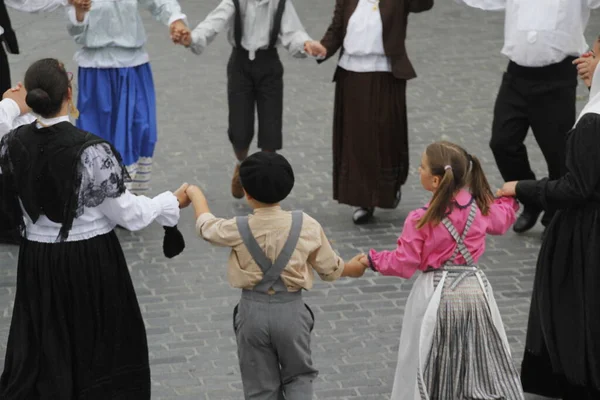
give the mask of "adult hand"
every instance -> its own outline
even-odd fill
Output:
[[[179,187],[173,194],[176,196],[179,203],[179,207],[181,208],[185,208],[190,205],[191,202],[186,192],[189,186],[189,184],[185,183]]]
[[[515,197],[516,195],[516,187],[518,182],[516,181],[511,181],[513,182],[508,182],[504,183],[503,187],[496,192],[496,196],[499,197],[505,196],[506,197]]]
[[[318,41],[306,41],[304,44],[304,51],[308,54],[314,57],[326,57],[327,53],[327,49]]]
[[[191,41],[191,33],[189,29],[183,20],[177,20],[170,25],[170,35],[173,42],[177,44],[183,44],[187,46]]]
[[[27,92],[20,81],[16,86],[8,90],[3,94],[2,99],[10,99],[16,102],[20,110],[20,115],[23,115],[31,111],[30,107],[26,104],[26,98]]]

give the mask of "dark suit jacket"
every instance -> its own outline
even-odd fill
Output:
[[[0,35],[0,45],[3,40],[6,42],[9,52],[13,54],[19,54],[19,49],[17,39],[12,27],[10,19],[5,5],[4,0],[0,0],[0,26],[4,29],[4,34]]]
[[[383,42],[385,53],[391,60],[393,76],[399,79],[409,80],[417,76],[406,53],[405,43],[408,19],[408,14],[412,12],[416,13],[431,10],[434,0],[380,0],[379,7],[381,15],[383,28]],[[341,47],[340,56],[343,51],[343,44],[349,20],[356,8],[359,0],[336,0],[333,18],[327,31],[321,40],[322,45],[327,49],[327,57],[322,62],[334,55]]]

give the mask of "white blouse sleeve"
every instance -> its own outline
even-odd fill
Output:
[[[456,0],[454,1],[460,4],[465,4],[471,7],[489,11],[496,11],[505,10],[506,6],[506,0]]]
[[[68,0],[5,0],[5,5],[9,7],[19,11],[31,13],[40,12],[48,12],[53,11],[68,4]]]
[[[79,203],[87,207],[95,207],[113,222],[131,231],[141,230],[155,221],[164,226],[175,226],[179,219],[180,211],[177,198],[170,192],[165,192],[153,198],[142,196],[136,196],[124,188],[124,179],[121,167],[110,146],[106,144],[98,144],[87,148],[82,154],[81,163],[82,179],[79,197]]]
[[[20,115],[20,109],[17,103],[13,100],[7,98],[0,101],[0,137],[1,137],[11,131],[14,127],[15,121]]]

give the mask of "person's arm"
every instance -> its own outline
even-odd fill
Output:
[[[345,262],[333,249],[320,224],[313,219],[311,219],[311,223],[314,223],[317,231],[314,232],[314,237],[318,239],[318,245],[311,253],[308,258],[307,262],[317,273],[323,281],[331,282],[336,280],[342,276],[353,276],[348,274],[343,275],[345,268]],[[312,217],[305,215],[305,219],[309,220]],[[306,221],[307,225],[310,222]]]
[[[80,204],[87,207],[95,207],[112,222],[132,231],[142,230],[154,221],[164,226],[171,227],[176,225],[179,219],[180,207],[180,202],[185,202],[185,187],[181,188],[176,192],[178,196],[172,192],[165,192],[153,198],[142,196],[136,196],[126,190],[124,180],[126,173],[125,168],[120,161],[114,150],[110,145],[105,143],[88,147],[82,154],[80,165],[82,180],[79,196]]]
[[[591,9],[595,9],[600,8],[600,0],[587,0],[587,6]]]
[[[67,0],[4,0],[5,4],[9,7],[16,10],[23,12],[31,13],[44,12],[50,12],[62,7],[67,6],[70,2]]]
[[[506,6],[506,0],[455,0],[456,3],[463,4],[475,8],[488,11],[498,11],[505,10]]]
[[[407,7],[408,12],[415,13],[419,13],[427,11],[431,9],[433,9],[432,8],[434,4],[434,0],[408,0]]]
[[[342,46],[344,38],[343,15],[345,0],[336,0],[333,17],[327,30],[320,42],[322,46],[326,49],[326,53],[322,59],[317,61],[320,63],[325,61],[334,55]]]
[[[18,116],[22,114],[18,104],[14,100],[9,98],[4,98],[0,103],[0,137],[2,137],[13,129],[14,123]]]
[[[425,230],[429,229],[427,226],[417,229],[416,225],[424,213],[424,210],[418,210],[411,212],[407,217],[401,235],[398,239],[396,249],[392,251],[384,251],[378,252],[371,249],[368,255],[369,262],[372,269],[384,275],[393,276],[409,279],[419,268],[422,261],[421,257],[425,240]]]
[[[242,241],[241,237],[238,230],[235,218],[231,219],[218,218],[211,213],[205,196],[201,189],[194,185],[190,185],[186,191],[186,193],[194,209],[195,215],[195,225],[197,234],[205,240],[214,245],[226,247],[233,247],[239,245]]]
[[[177,0],[138,0],[138,3],[149,11],[156,20],[167,26],[170,26],[177,21],[181,21],[186,22],[186,15],[182,13],[181,7]]]
[[[486,233],[493,235],[504,235],[514,223],[516,219],[516,213],[519,209],[519,204],[514,198],[506,197],[501,197],[496,199],[490,207],[489,212],[487,216],[483,216],[487,223]]]
[[[567,146],[567,163],[568,169],[567,173],[557,180],[544,179],[536,181],[531,180],[514,183],[506,183],[502,190],[509,194],[516,194],[517,198],[525,204],[534,204],[545,209],[562,209],[588,203],[596,193],[600,177],[600,134],[600,114],[586,114],[581,119],[572,133]]]
[[[235,7],[232,0],[222,0],[220,4],[192,31],[190,41],[184,44],[191,49],[193,53],[200,55],[219,33],[232,23],[235,12]]]
[[[290,0],[288,0],[285,6],[285,9],[282,16],[281,28],[279,36],[282,46],[294,57],[301,58],[306,56],[304,49],[306,43],[312,40],[306,32],[292,3]]]

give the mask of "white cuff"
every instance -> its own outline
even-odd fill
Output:
[[[69,20],[70,23],[74,26],[86,26],[88,23],[89,12],[86,12],[84,19],[81,22],[77,20],[76,14],[76,10],[74,6],[70,6],[68,9],[67,13]]]
[[[204,50],[207,47],[206,36],[203,30],[196,28],[191,35],[192,42],[190,46],[189,46],[192,52],[197,55],[200,55]]]
[[[156,196],[152,200],[157,206],[160,210],[160,214],[156,217],[155,221],[159,224],[163,226],[171,227],[175,226],[179,222],[180,214],[180,210],[178,201],[176,196],[171,192],[165,192]]]
[[[8,119],[7,124],[12,125],[15,119],[21,115],[21,111],[19,106],[13,99],[7,98],[0,101]]]
[[[186,26],[188,26],[187,18],[185,14],[174,14],[169,18],[168,23],[169,28],[174,22],[175,22],[182,19]]]
[[[202,237],[202,228],[205,223],[215,218],[217,218],[211,213],[203,213],[197,218],[196,223],[196,231],[198,235],[198,236]]]

